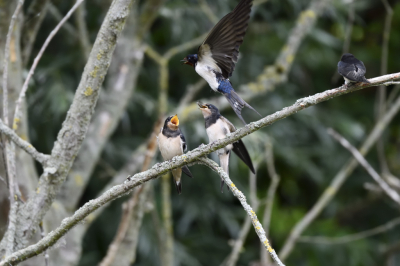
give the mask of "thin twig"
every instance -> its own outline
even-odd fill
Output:
[[[298,239],[298,242],[304,243],[329,245],[344,244],[348,243],[369,237],[386,232],[393,229],[400,224],[400,216],[384,224],[369,230],[364,231],[357,233],[339,237],[333,237],[311,236],[303,236]]]
[[[137,211],[142,213],[133,213],[134,209],[140,202],[140,198],[142,193],[147,194],[149,184],[145,184],[136,190],[135,190],[131,197],[128,201],[124,203],[123,208],[123,214],[115,237],[111,244],[110,244],[106,255],[98,266],[109,266],[115,264],[115,260],[122,245],[127,236],[128,228],[132,226],[132,222],[141,223],[141,221],[135,220],[132,221],[132,216],[134,215],[139,219],[143,218],[143,208]],[[156,153],[156,149],[157,145],[156,137],[162,125],[162,120],[158,119],[156,123],[154,124],[152,133],[147,144],[147,150],[145,153],[146,155],[143,161],[141,171],[148,170],[150,164]]]
[[[59,10],[58,9],[53,3],[49,2],[48,5],[48,10],[50,15],[57,21],[61,21],[63,17]],[[62,28],[68,32],[70,36],[74,38],[75,39],[79,37],[79,35],[78,31],[71,23],[67,22],[65,22],[62,26]]]
[[[297,100],[294,104],[261,119],[245,126],[230,134],[225,138],[206,145],[202,145],[195,149],[183,155],[174,157],[173,159],[155,165],[149,170],[128,177],[124,183],[113,187],[97,198],[90,201],[80,208],[70,217],[64,219],[59,227],[49,233],[46,237],[34,244],[18,251],[5,258],[0,262],[0,266],[5,266],[14,265],[31,257],[41,253],[49,247],[53,245],[74,226],[90,214],[102,206],[115,199],[130,192],[135,187],[158,177],[173,169],[193,163],[197,163],[198,159],[206,155],[230,144],[262,128],[270,125],[287,117],[297,113],[302,110],[333,98],[342,95],[389,81],[400,78],[400,73],[396,73],[370,79],[371,84],[357,84],[350,86],[344,86],[334,89],[329,90],[304,98]],[[397,112],[400,107],[400,97],[379,124],[373,139],[376,139],[376,134],[379,137],[382,131]],[[369,142],[367,147],[371,147]],[[362,153],[367,152],[363,150]]]
[[[365,167],[364,168],[378,184],[389,197],[398,204],[400,205],[400,195],[388,185],[372,167],[367,161],[361,153],[345,139],[345,138],[335,131],[333,129],[329,128],[327,131],[329,135],[330,135],[334,138],[345,148],[351,153],[361,166]]]
[[[322,194],[311,209],[307,213],[302,219],[298,221],[291,231],[283,246],[283,247],[280,253],[280,257],[285,260],[289,255],[293,249],[297,240],[301,234],[321,212],[334,197],[346,179],[357,166],[357,162],[354,158],[350,158],[347,162],[334,177],[328,187],[324,190]],[[376,125],[361,146],[360,153],[364,155],[367,153],[380,137],[385,129],[400,109],[400,98],[399,96],[393,105]]]
[[[68,20],[73,13],[79,6],[84,0],[78,0],[75,4],[49,35],[43,45],[35,59],[29,71],[18,98],[16,102],[14,117],[13,122],[13,128],[15,131],[18,127],[18,123],[20,122],[21,116],[21,109],[22,101],[24,100],[29,83],[30,80],[33,75],[36,68],[45,50],[52,39],[65,22]]]
[[[264,216],[263,217],[262,224],[268,238],[269,233],[271,216],[272,212],[273,204],[276,192],[280,181],[280,177],[277,173],[275,167],[273,151],[273,142],[269,139],[266,143],[266,160],[269,176],[271,180],[270,186],[268,188],[267,196],[265,202]],[[261,265],[270,265],[270,260],[265,251],[261,246],[260,255]]]
[[[36,160],[43,165],[45,165],[50,156],[39,152],[28,142],[19,137],[14,131],[5,125],[1,119],[0,120],[0,132],[1,132],[8,137],[19,147],[29,154]]]
[[[269,253],[278,266],[284,266],[284,265],[279,258],[275,251],[270,245],[262,226],[257,217],[251,206],[246,202],[246,198],[243,194],[234,184],[230,179],[226,172],[213,161],[205,157],[201,157],[197,159],[206,165],[219,174],[224,181],[232,192],[238,199],[250,218],[257,234],[260,240],[264,245],[265,248]]]

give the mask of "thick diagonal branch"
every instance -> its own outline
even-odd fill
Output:
[[[19,214],[17,236],[18,241],[17,246],[19,249],[25,247],[34,230],[50,207],[61,185],[64,181],[81,147],[83,139],[84,139],[96,104],[99,97],[99,90],[109,67],[112,55],[116,45],[118,37],[124,26],[127,17],[129,13],[132,0],[114,0],[107,14],[98,34],[81,79],[71,106],[54,145],[48,165],[40,178],[37,191],[29,200],[22,209]]]

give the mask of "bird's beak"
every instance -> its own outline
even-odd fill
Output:
[[[173,118],[172,116],[171,123],[174,124],[175,126],[179,126],[179,120],[177,115],[176,114]]]
[[[197,103],[199,107],[199,109],[207,109],[207,106],[201,102],[199,100]]]
[[[193,64],[188,61],[187,57],[186,57],[182,60],[180,61],[184,63],[185,64],[189,64],[187,65],[193,66]]]

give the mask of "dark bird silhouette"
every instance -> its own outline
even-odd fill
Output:
[[[158,143],[161,154],[164,160],[169,160],[176,156],[181,155],[187,150],[186,140],[184,136],[181,132],[179,128],[179,120],[177,115],[173,116],[169,116],[165,121],[164,125],[161,130],[157,138]],[[181,179],[182,171],[190,177],[193,177],[188,167],[186,166],[182,166],[184,167],[171,170],[174,179],[178,194],[181,194],[182,188]]]
[[[227,134],[236,131],[236,129],[232,123],[227,119],[221,115],[217,107],[211,104],[204,104],[198,101],[198,106],[199,106],[205,120],[205,126],[207,134],[209,138],[210,143],[215,141],[221,139],[225,138]],[[255,175],[255,171],[251,159],[247,150],[242,140],[238,140],[238,141],[228,145],[223,148],[218,150],[217,153],[219,157],[220,165],[229,176],[229,162],[230,152],[233,151],[248,167]],[[224,183],[224,182],[221,178],[221,193]]]
[[[186,64],[193,66],[196,72],[205,79],[213,90],[224,95],[239,118],[246,124],[241,114],[241,110],[246,106],[259,114],[256,110],[247,103],[235,92],[229,79],[233,72],[238,59],[239,48],[243,41],[248,25],[253,0],[241,0],[232,12],[223,17],[214,27],[200,46],[197,54],[191,54],[185,57],[182,61]]]
[[[345,80],[345,84],[352,83],[356,83],[361,82],[370,83],[365,77],[366,72],[366,68],[363,62],[354,57],[352,54],[348,53],[342,55],[341,59],[338,63],[338,73],[343,76]]]

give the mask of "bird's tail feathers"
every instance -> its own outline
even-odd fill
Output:
[[[229,153],[224,153],[219,155],[220,163],[221,168],[229,175],[229,163],[230,151],[227,152]],[[224,181],[221,177],[221,186],[220,188],[222,193],[223,191]]]
[[[171,170],[174,180],[174,184],[175,183],[178,194],[181,194],[182,192],[182,186],[181,181],[182,169],[180,168],[175,169]]]
[[[261,116],[255,109],[246,102],[233,90],[231,90],[230,93],[224,93],[224,94],[228,101],[231,106],[237,115],[242,121],[245,124],[247,124],[243,118],[241,114],[242,109],[245,107],[247,107],[255,112],[259,115]]]
[[[183,172],[188,176],[192,178],[193,178],[193,176],[188,167],[187,166],[183,166],[182,169]]]

